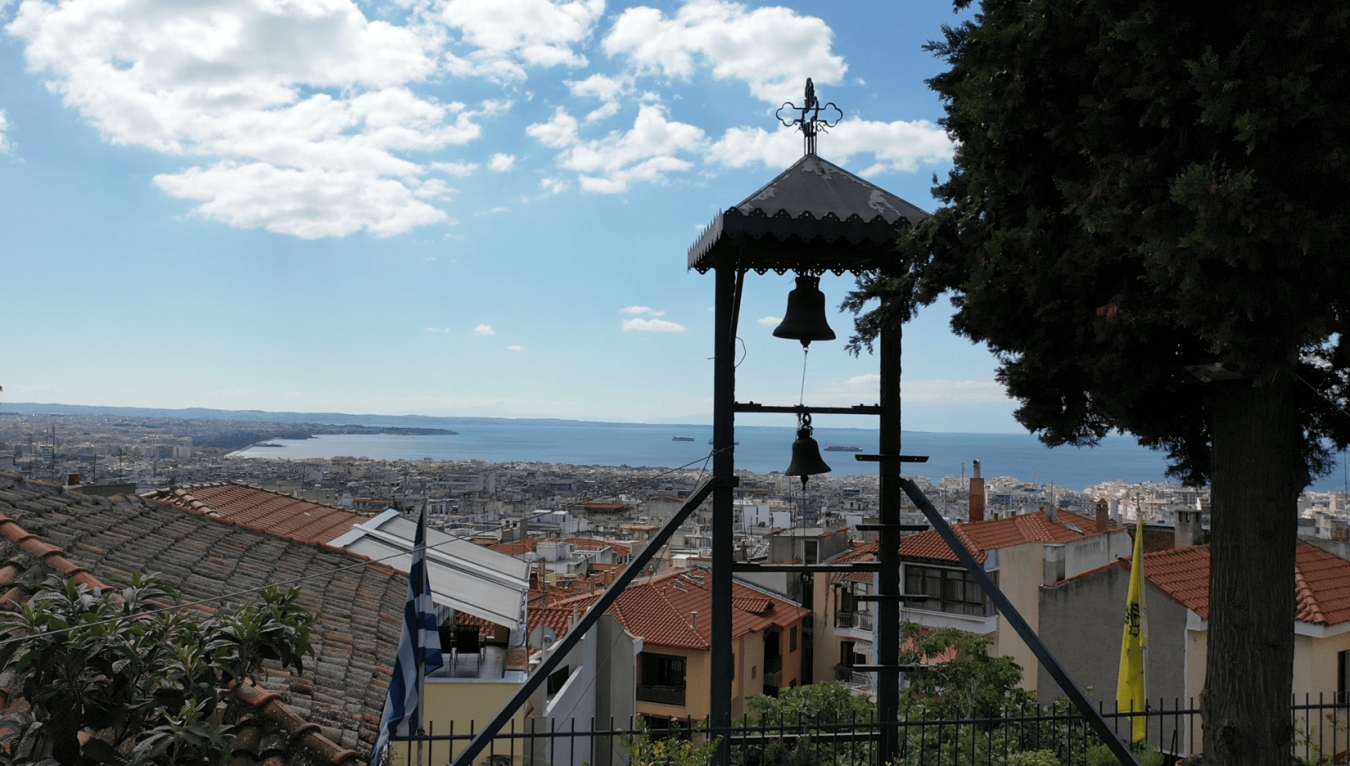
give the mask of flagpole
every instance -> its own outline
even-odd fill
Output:
[[[417,766],[425,766],[424,751],[425,721],[426,717],[425,676],[425,663],[418,661],[417,666],[417,682],[418,716]],[[426,556],[426,509],[424,504],[419,517],[417,539],[420,543],[415,554],[419,558],[424,561]],[[418,646],[419,657],[425,647]]]

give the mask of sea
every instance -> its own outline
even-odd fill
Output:
[[[453,426],[455,435],[321,435],[305,440],[272,439],[273,447],[253,446],[233,454],[239,457],[265,459],[297,459],[347,456],[389,460],[480,460],[491,463],[514,462],[618,466],[653,469],[710,467],[711,426],[626,424],[562,421],[555,425],[533,421],[516,425],[508,420]],[[1167,481],[1163,454],[1139,446],[1130,436],[1109,436],[1094,448],[1046,447],[1029,434],[905,432],[902,436],[902,454],[928,457],[927,463],[906,463],[905,474],[926,476],[935,482],[948,475],[970,475],[972,460],[980,460],[984,477],[1009,476],[1025,481],[1081,490],[1111,479],[1129,482]],[[763,474],[784,471],[790,461],[795,429],[775,426],[741,426],[737,427],[736,468]],[[816,427],[814,437],[822,445],[858,446],[864,454],[877,452],[877,430]],[[850,451],[822,451],[822,455],[835,476],[877,472],[877,463],[858,462]],[[1339,472],[1327,488],[1340,487]],[[694,441],[674,441],[677,435]]]

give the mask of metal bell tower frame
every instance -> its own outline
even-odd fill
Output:
[[[805,156],[744,201],[718,214],[688,251],[688,267],[701,273],[715,272],[714,445],[712,478],[700,485],[496,714],[455,758],[452,766],[469,766],[665,544],[699,505],[713,497],[712,631],[709,735],[721,738],[719,763],[728,765],[732,702],[732,581],[734,572],[787,572],[805,575],[831,571],[877,572],[877,663],[854,669],[878,674],[879,764],[890,764],[897,756],[900,664],[900,606],[907,600],[900,583],[900,540],[902,532],[935,529],[996,607],[1001,618],[1021,638],[1120,762],[1137,766],[1138,761],[1063,669],[914,482],[901,478],[901,464],[928,459],[901,455],[901,324],[894,320],[879,329],[879,403],[849,407],[779,406],[736,401],[735,350],[742,289],[747,273],[854,274],[894,275],[899,268],[894,244],[901,230],[929,216],[923,210],[815,155],[816,136],[837,124],[843,113],[832,103],[820,104],[808,79],[803,106],[786,103],[777,111],[780,121],[803,132]],[[735,413],[760,413],[862,415],[879,417],[878,451],[854,458],[878,463],[880,521],[858,528],[880,533],[876,562],[840,564],[758,564],[734,562]],[[906,494],[924,514],[930,524],[910,527],[899,523],[902,497]]]

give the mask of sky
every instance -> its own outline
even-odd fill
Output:
[[[711,422],[713,277],[686,270],[686,250],[716,213],[740,202],[801,156],[801,137],[778,124],[773,112],[783,101],[801,102],[805,78],[846,117],[819,141],[818,153],[930,212],[933,180],[950,172],[953,145],[938,125],[943,106],[923,82],[943,66],[921,47],[961,18],[945,2],[791,2],[544,0],[61,0],[0,0],[0,385],[8,402],[320,412],[565,418],[622,422]],[[744,288],[737,398],[775,404],[876,403],[877,359],[843,351],[853,318],[835,310],[853,280],[827,275],[822,281],[839,341],[813,344],[805,365],[799,343],[772,338],[792,276],[750,275]],[[921,431],[1018,432],[990,353],[949,331],[950,305],[926,308],[904,331],[904,427]],[[819,425],[863,426],[839,417]],[[739,422],[780,424],[767,415]]]

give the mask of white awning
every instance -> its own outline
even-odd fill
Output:
[[[523,630],[526,624],[529,581],[529,563],[430,528],[427,534],[428,575],[435,603],[514,630]],[[371,558],[403,572],[409,572],[417,522],[403,517],[397,511],[389,510],[334,540],[329,544]]]

